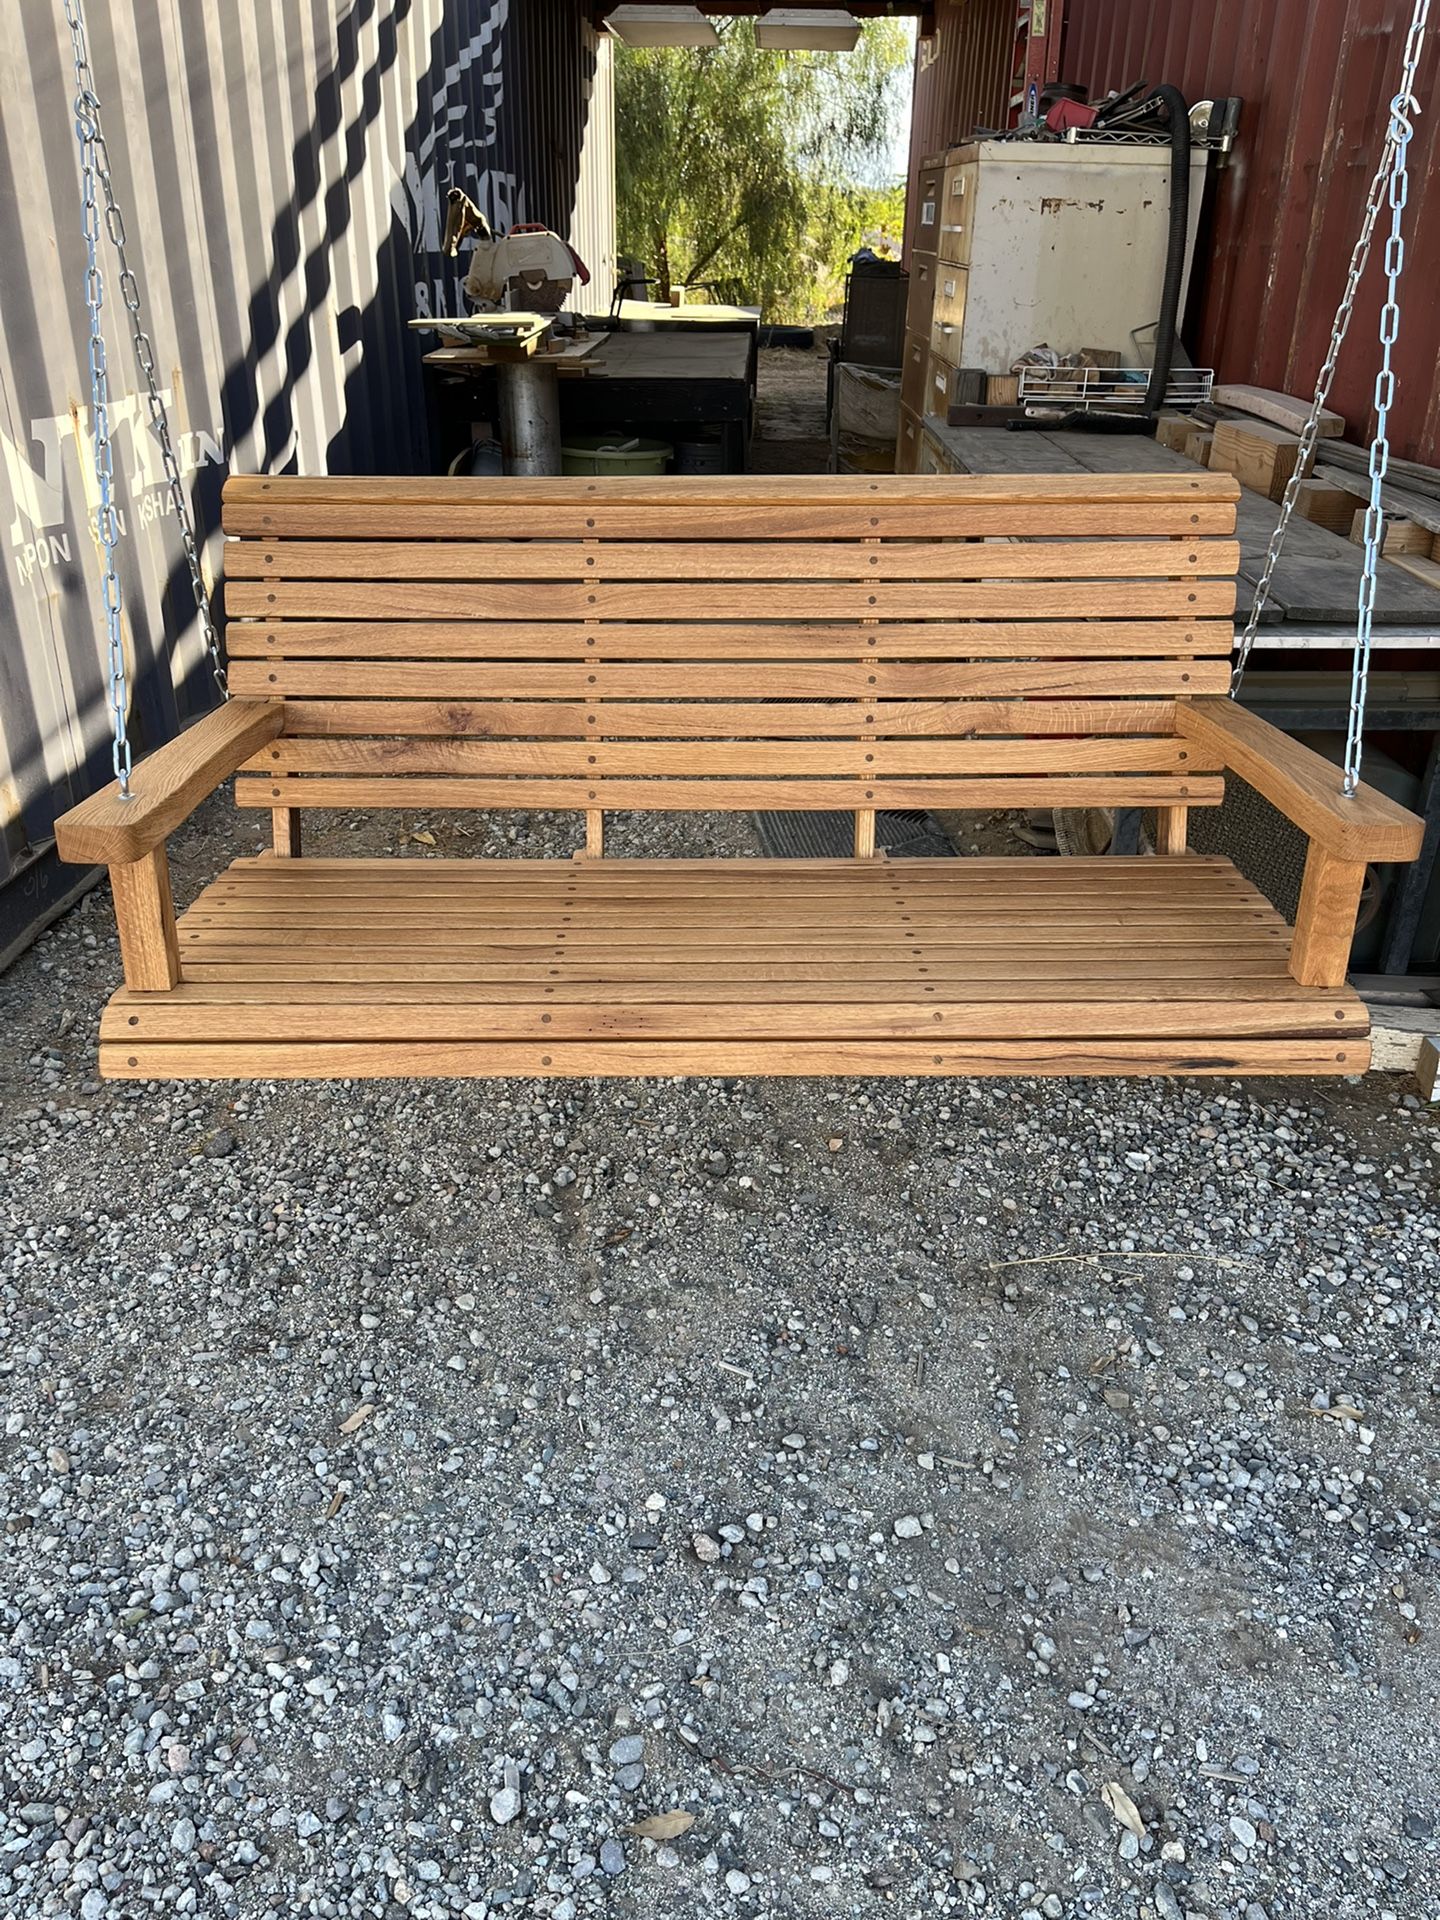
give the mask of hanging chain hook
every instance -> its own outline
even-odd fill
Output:
[[[63,0],[64,17],[70,32],[74,70],[77,131],[82,146],[82,172],[86,203],[88,260],[87,301],[93,286],[99,296],[99,272],[91,231],[97,184],[104,211],[104,226],[117,260],[119,290],[129,316],[135,362],[145,384],[148,421],[160,451],[167,493],[180,532],[195,608],[214,682],[222,698],[228,698],[228,687],[208,590],[203,574],[192,512],[173,443],[167,406],[158,382],[153,346],[142,322],[139,285],[128,258],[128,237],[123,215],[115,196],[88,51],[82,0]],[[104,338],[99,336],[99,297],[91,306],[92,390],[97,336],[102,369],[104,364]]]
[[[1315,384],[1310,410],[1300,435],[1296,461],[1285,491],[1247,620],[1239,642],[1230,690],[1232,699],[1238,696],[1302,484],[1309,473],[1319,433],[1320,416],[1329,397],[1340,352],[1351,321],[1355,297],[1369,259],[1374,233],[1396,166],[1411,135],[1411,115],[1420,111],[1413,91],[1431,0],[1417,0],[1404,51],[1399,87],[1391,108],[1385,146],[1368,192],[1361,228],[1350,259],[1345,287],[1333,321],[1325,358]]]
[[[1373,614],[1383,523],[1383,482],[1389,466],[1388,421],[1396,390],[1392,356],[1400,325],[1399,286],[1405,255],[1401,218],[1408,199],[1408,149],[1413,133],[1413,118],[1420,110],[1413,88],[1429,0],[1416,0],[1399,89],[1391,103],[1388,143],[1394,154],[1388,185],[1390,228],[1382,258],[1387,287],[1379,325],[1381,358],[1374,389],[1375,428],[1369,458],[1370,493],[1364,519],[1364,552],[1357,607],[1357,623],[1342,791],[1349,797],[1358,790],[1372,639]]]

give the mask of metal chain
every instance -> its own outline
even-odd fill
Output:
[[[1382,484],[1389,465],[1388,420],[1395,392],[1392,352],[1400,326],[1399,283],[1404,266],[1402,216],[1408,197],[1408,148],[1413,132],[1413,116],[1421,110],[1412,88],[1430,0],[1416,0],[1399,89],[1391,102],[1388,144],[1395,151],[1389,182],[1390,227],[1383,258],[1387,294],[1380,314],[1379,333],[1381,360],[1374,387],[1375,428],[1369,458],[1370,494],[1364,520],[1364,555],[1358,597],[1358,614],[1344,770],[1344,793],[1352,796],[1359,784],[1377,572],[1383,523]]]
[[[1397,111],[1402,102],[1418,112],[1412,89],[1431,0],[1417,0],[1405,47],[1399,89],[1392,105],[1385,146],[1368,193],[1361,229],[1350,258],[1345,288],[1333,321],[1326,355],[1315,385],[1310,411],[1302,429],[1294,469],[1288,481],[1246,624],[1240,639],[1230,688],[1231,698],[1237,698],[1304,478],[1308,475],[1318,436],[1320,417],[1330,393],[1341,348],[1351,320],[1356,293],[1369,258],[1374,232],[1398,159],[1410,136],[1408,119]],[[1403,143],[1396,137],[1400,126],[1405,128]]]
[[[127,730],[128,689],[121,620],[122,594],[115,558],[119,535],[114,498],[114,460],[110,434],[108,370],[103,329],[103,280],[98,257],[100,227],[94,158],[98,127],[91,110],[93,95],[83,84],[84,58],[83,30],[72,0],[66,0],[66,19],[70,28],[76,68],[75,129],[81,152],[83,232],[86,250],[85,296],[89,317],[90,420],[97,489],[95,524],[103,561],[102,596],[106,632],[108,689],[113,736],[112,763],[121,796],[129,799],[132,759]]]
[[[145,385],[149,425],[159,446],[167,490],[179,529],[197,615],[213,678],[222,698],[228,698],[228,687],[207,587],[203,575],[193,519],[172,440],[168,411],[158,383],[153,346],[142,322],[139,284],[128,260],[126,225],[115,195],[86,42],[82,0],[63,0],[65,19],[70,30],[75,78],[77,131],[83,122],[89,133],[81,133],[86,195],[92,204],[96,180],[103,200],[105,228],[117,259],[120,295],[130,316],[134,356]]]

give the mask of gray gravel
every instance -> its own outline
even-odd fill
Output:
[[[1431,1920],[1440,1909],[1436,1704],[1438,1124],[1402,1083],[787,1082],[100,1086],[92,1036],[119,966],[103,891],[61,921],[0,983],[0,1492],[0,1915],[595,1919],[996,1913],[1019,1920]],[[573,822],[418,823],[447,852],[559,849]],[[182,896],[258,833],[216,805],[177,847]],[[746,823],[620,823],[615,850],[748,849]],[[396,846],[399,823],[319,824],[316,845]]]

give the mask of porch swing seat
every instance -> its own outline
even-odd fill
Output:
[[[1414,858],[1423,824],[1370,788],[1344,798],[1338,769],[1224,698],[1235,591],[1235,482],[1196,474],[677,480],[231,480],[225,492],[231,701],[136,769],[131,799],[99,793],[58,823],[63,855],[111,866],[126,981],[102,1016],[100,1070],[111,1078],[326,1078],[412,1075],[1356,1073],[1368,1064],[1366,1012],[1344,975],[1366,861]],[[875,808],[1146,808],[1160,854],[1091,860],[887,860],[872,851]],[[337,859],[305,856],[299,827],[307,809],[573,808],[585,818],[586,852],[571,860]],[[789,808],[853,811],[857,857],[840,860],[631,860],[604,856],[604,811]],[[1307,831],[1312,844],[1293,930],[1227,860],[1185,852],[1187,808],[1218,803],[1229,768]],[[237,771],[237,803],[273,814],[273,851],[236,862],[175,920],[163,843],[203,797]]]

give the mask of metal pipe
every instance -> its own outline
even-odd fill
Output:
[[[557,372],[553,366],[533,358],[497,365],[501,444],[506,475],[558,475],[562,464]]]

